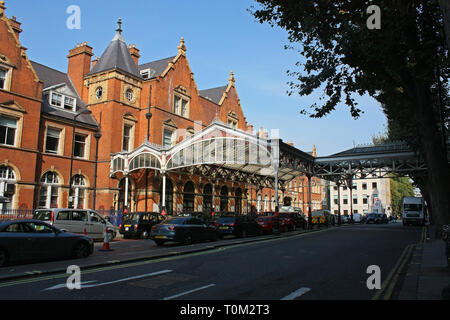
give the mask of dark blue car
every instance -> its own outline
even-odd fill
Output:
[[[93,240],[86,236],[64,232],[46,223],[39,220],[33,220],[13,220],[0,223],[0,267],[19,262],[28,262],[40,260],[60,259],[72,257],[75,258],[83,258],[89,256],[93,251]]]

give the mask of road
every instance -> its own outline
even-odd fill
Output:
[[[106,266],[81,271],[81,289],[68,289],[66,285],[69,274],[64,273],[0,282],[0,299],[79,299],[83,300],[112,299],[132,299],[169,300],[183,299],[194,300],[229,300],[356,299],[368,300],[374,297],[376,290],[368,290],[366,282],[368,278],[367,267],[371,265],[379,265],[381,272],[381,282],[385,281],[407,246],[419,242],[422,229],[418,227],[403,227],[400,222],[386,225],[351,225],[283,238],[272,237],[264,241],[239,244],[196,253]]]

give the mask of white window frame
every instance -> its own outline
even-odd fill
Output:
[[[73,176],[72,181],[72,186],[71,191],[75,194],[73,195],[69,194],[69,198],[68,205],[69,208],[79,209],[79,204],[81,203],[82,207],[80,209],[85,209],[86,207],[86,199],[87,201],[86,192],[87,187],[86,184],[86,180],[84,176],[80,174],[77,174]],[[73,201],[70,201],[71,197],[73,197]],[[81,202],[80,201],[81,198]]]
[[[3,80],[3,85],[0,86],[0,89],[5,90],[7,90],[8,86],[9,74],[9,69],[4,68],[0,67],[0,71],[3,71],[5,74],[4,78],[0,78],[1,79]]]
[[[173,113],[185,118],[189,118],[190,114],[190,99],[177,93],[174,93],[173,108]]]
[[[163,147],[172,147],[174,144],[174,136],[175,130],[172,129],[167,127],[163,127],[163,131],[162,142]],[[166,131],[172,133],[170,134],[171,138],[171,142],[170,145],[167,145],[165,142],[165,133]]]
[[[52,195],[53,197],[55,192],[56,194],[56,207],[59,207],[59,203],[60,197],[59,198],[60,185],[59,176],[55,173],[57,172],[49,171],[42,176],[40,181],[41,183],[41,189],[39,195],[39,203],[38,201],[39,208],[51,208],[52,201]],[[46,197],[45,202],[45,206],[41,206],[41,199],[43,190],[47,191],[46,192],[45,197]],[[53,174],[53,178],[50,182],[48,179],[48,176],[50,173]]]
[[[0,141],[0,145],[11,146],[16,146],[17,138],[19,123],[19,119],[18,119],[15,117],[3,114],[0,114],[0,117],[7,118],[12,119],[10,120],[15,120],[15,125],[14,127],[10,125],[6,124],[3,126],[6,128],[5,133],[5,141]],[[5,142],[7,142],[8,132],[10,130],[14,130],[14,139],[13,144],[9,144]]]
[[[65,95],[61,93],[53,91],[50,91],[49,98],[49,104],[52,106],[60,108],[67,111],[76,112],[76,98],[72,96]],[[66,99],[71,99],[72,101],[72,105],[70,109],[66,108]],[[60,96],[61,98],[59,102],[60,102],[60,104],[54,103],[53,100],[54,96]],[[67,105],[70,107],[70,104]]]
[[[6,165],[1,165],[0,168],[0,196],[5,196],[5,194],[6,188],[8,184],[11,184],[15,185],[17,181],[16,179],[16,175],[14,169]],[[10,203],[0,203],[0,211],[7,209],[13,209],[15,196],[15,191],[14,193],[10,199]]]
[[[48,154],[60,154],[61,146],[61,137],[62,129],[48,126],[46,130],[45,141],[45,147],[44,152]],[[58,142],[56,150],[49,150],[47,141],[48,143],[49,131],[51,130],[58,131],[58,138],[57,136]],[[52,136],[52,138],[57,138],[53,136]]]
[[[88,135],[80,133],[75,132],[75,139],[73,143],[75,144],[74,151],[74,156],[75,158],[86,159],[87,157],[87,151],[88,139]],[[83,148],[82,149],[83,155],[82,156],[76,155],[75,154],[77,143],[81,143],[83,144]],[[85,138],[83,142],[77,141],[77,136]]]

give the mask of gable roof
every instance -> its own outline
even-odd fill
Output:
[[[227,88],[227,86],[222,86],[220,87],[212,88],[210,89],[200,90],[199,93],[200,96],[209,100],[219,105],[223,95]]]
[[[149,78],[153,78],[162,74],[168,66],[168,63],[174,60],[176,56],[171,56],[173,57],[170,57],[154,61],[139,65],[138,68],[140,72],[144,70],[150,69],[150,74]]]
[[[38,77],[43,83],[43,90],[58,86],[66,86],[70,90],[76,94],[76,109],[81,110],[86,109],[86,106],[80,97],[68,75],[62,72],[33,61],[30,61]],[[59,117],[70,120],[74,120],[74,113],[67,110],[50,105],[48,98],[43,97],[41,108],[41,112],[53,116]],[[98,126],[98,125],[93,116],[89,114],[83,114],[77,117],[77,121],[92,126]]]
[[[89,75],[111,70],[116,69],[120,70],[137,77],[140,77],[140,73],[135,63],[130,54],[127,46],[121,34],[122,29],[118,28],[116,34],[99,60],[88,74]]]

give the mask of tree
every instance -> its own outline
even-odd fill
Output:
[[[403,177],[393,176],[390,181],[391,203],[393,215],[397,215],[398,216],[402,214],[402,201],[403,197],[408,196],[414,196],[414,188],[408,177]]]
[[[380,102],[388,120],[400,128],[409,145],[421,155],[428,167],[426,181],[433,208],[440,223],[450,224],[450,174],[446,144],[449,120],[449,100],[448,81],[450,73],[449,55],[444,28],[444,11],[437,0],[380,0],[376,1],[362,0],[311,0],[307,1],[289,0],[256,0],[260,8],[251,7],[250,11],[259,22],[281,27],[287,31],[290,44],[286,48],[296,50],[307,60],[296,64],[297,70],[287,72],[292,78],[288,94],[308,95],[317,90],[323,90],[322,103],[302,107],[301,113],[313,117],[323,117],[332,112],[339,103],[343,102],[347,105],[352,116],[358,118],[363,111],[355,99],[356,95],[368,94]],[[370,29],[372,19],[379,19],[380,29]],[[379,10],[380,16],[374,11],[366,10],[374,4]]]

